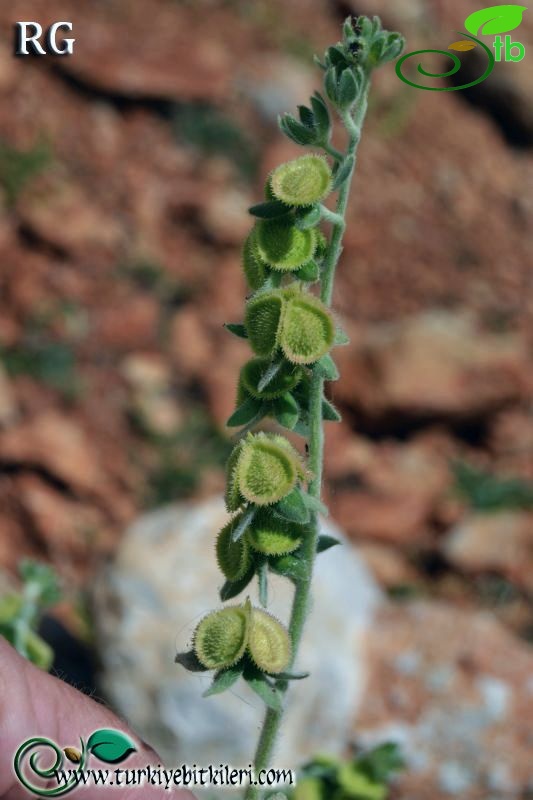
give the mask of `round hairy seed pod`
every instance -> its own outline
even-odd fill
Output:
[[[298,529],[291,527],[290,523],[264,512],[256,514],[246,536],[251,547],[258,552],[268,556],[279,556],[291,553],[297,549],[301,543],[301,525]]]
[[[254,397],[262,399],[274,399],[293,389],[300,382],[302,375],[302,371],[299,367],[284,361],[279,369],[264,389],[259,391],[258,386],[261,380],[271,365],[270,359],[257,357],[252,359],[244,365],[241,370],[239,382],[248,393]]]
[[[239,524],[243,514],[238,514],[218,533],[216,544],[216,551],[217,561],[220,569],[228,581],[235,582],[244,577],[251,565],[251,560],[249,546],[248,542],[245,536],[241,536],[238,541],[234,542],[232,536],[235,526]]]
[[[294,460],[296,464],[299,477],[303,479],[309,478],[309,473],[306,469],[300,454],[286,438],[282,434],[268,433],[264,433],[264,432],[257,435],[265,437],[270,441],[274,443],[278,446],[286,450]]]
[[[257,355],[269,356],[278,345],[278,333],[283,307],[283,298],[281,292],[266,292],[252,298],[246,305],[244,322],[251,347]]]
[[[308,154],[289,162],[282,164],[273,171],[270,180],[270,184],[275,197],[288,205],[295,206],[308,206],[317,203],[326,197],[331,190],[332,182],[332,172],[326,159],[322,156],[314,154]]]
[[[194,650],[198,659],[205,668],[218,670],[235,664],[243,655],[247,645],[250,622],[250,615],[246,607],[234,606],[212,612],[202,619],[196,629],[194,636]]]
[[[243,269],[248,283],[251,289],[255,291],[262,287],[266,280],[267,276],[267,269],[264,263],[257,257],[254,244],[255,232],[253,230],[246,239],[243,247],[242,258]]]
[[[317,361],[330,350],[333,344],[335,335],[335,327],[331,314],[325,305],[317,298],[310,294],[300,293],[289,298],[285,305],[279,340],[282,349],[287,359],[295,364],[310,364]]]
[[[254,662],[262,671],[272,674],[283,672],[290,664],[291,650],[290,639],[287,631],[280,621],[270,614],[258,608],[252,608],[247,650]]]
[[[314,229],[302,231],[296,228],[288,218],[265,220],[256,224],[254,241],[256,252],[260,259],[276,271],[287,272],[296,270],[313,257],[316,246],[316,234]]]
[[[241,452],[243,442],[241,441],[235,446],[230,455],[226,465],[226,479],[225,502],[227,510],[231,513],[238,510],[244,504],[244,499],[239,489],[237,472],[236,471],[237,465]]]
[[[240,493],[249,501],[259,506],[264,506],[274,504],[290,493],[296,484],[299,473],[299,464],[293,453],[271,440],[268,436],[259,434],[255,435],[249,434],[244,441],[236,468],[236,476]]]

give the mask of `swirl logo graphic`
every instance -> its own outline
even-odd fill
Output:
[[[459,32],[460,36],[467,37],[449,45],[448,50],[427,49],[414,51],[401,57],[396,64],[396,73],[401,80],[412,87],[428,91],[458,91],[472,87],[486,80],[492,72],[497,61],[505,60],[514,62],[521,61],[525,55],[525,45],[515,41],[508,34],[503,40],[501,34],[514,30],[521,24],[523,13],[527,7],[516,5],[498,5],[482,9],[471,14],[465,21],[465,27],[468,33]],[[448,71],[432,72],[425,69],[420,61],[417,66],[418,73],[425,78],[434,79],[450,78],[458,73],[463,65],[456,53],[448,51],[467,52],[479,47],[483,50],[487,58],[486,70],[478,77],[460,85],[426,85],[405,74],[404,67],[407,61],[428,54],[443,55],[452,60],[453,65]],[[494,53],[488,45],[476,36],[496,36],[492,45]]]
[[[81,750],[70,746],[62,749],[53,741],[44,737],[34,737],[24,742],[18,749],[14,758],[14,771],[21,784],[33,794],[42,797],[57,797],[67,794],[82,784],[80,777],[87,766],[91,755],[108,764],[117,764],[123,762],[132,752],[136,751],[136,745],[125,733],[112,729],[100,729],[91,734],[86,743],[80,738]],[[65,782],[59,783],[59,774],[65,774],[65,758],[77,767],[68,770],[69,777]],[[54,760],[46,766],[42,766],[42,757],[46,748]],[[58,782],[56,787],[50,787],[49,782],[54,779]]]

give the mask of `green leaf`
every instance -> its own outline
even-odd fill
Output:
[[[493,512],[505,509],[533,509],[533,482],[513,477],[505,478],[499,477],[465,462],[457,461],[452,463],[452,470],[455,480],[455,490],[467,503],[471,507],[479,511]]]
[[[257,571],[259,591],[259,598],[261,605],[266,609],[268,605],[268,563],[266,559],[262,559],[257,566]]]
[[[18,569],[20,576],[25,584],[31,583],[35,585],[32,590],[35,598],[35,603],[41,606],[49,606],[53,605],[59,601],[61,597],[61,591],[58,577],[53,569],[49,565],[30,559],[23,559],[20,563]]]
[[[371,62],[375,65],[380,65],[381,61],[386,45],[385,37],[382,35],[374,40],[371,46],[370,51],[370,58]]]
[[[293,432],[302,437],[308,439],[309,437],[309,426],[307,421],[303,419],[299,419],[297,423],[292,430]]]
[[[87,751],[103,762],[113,764],[121,763],[133,752],[138,749],[132,739],[124,733],[120,731],[112,729],[100,729],[91,734],[87,742]]]
[[[249,208],[249,213],[254,216],[263,219],[272,219],[285,216],[291,213],[291,209],[281,201],[273,200],[274,201],[260,203]]]
[[[301,267],[294,273],[294,277],[298,280],[309,283],[313,283],[319,280],[320,274],[320,269],[318,264],[313,258]]]
[[[405,46],[405,39],[401,34],[395,33],[390,33],[386,40],[386,47],[381,57],[381,63],[382,65],[397,58],[402,52]]]
[[[315,206],[308,207],[304,206],[301,211],[297,212],[295,219],[295,226],[301,230],[306,230],[315,226],[320,222],[321,216],[321,210],[319,205],[313,205]]]
[[[276,674],[276,679],[281,680],[288,680],[286,681],[295,680],[302,680],[307,678],[311,674],[308,672],[303,672],[299,673],[291,672],[282,672]]]
[[[219,671],[215,674],[212,684],[203,694],[204,698],[225,692],[234,685],[242,674],[243,670],[243,663],[242,660],[234,665]]]
[[[327,95],[330,101],[336,105],[338,100],[337,87],[338,78],[337,75],[337,71],[334,66],[330,66],[327,70],[325,74],[324,81],[324,87]]]
[[[331,120],[328,108],[324,99],[317,91],[311,99],[312,110],[313,110],[315,121],[315,126],[323,142],[325,142],[329,139],[329,135],[331,128]]]
[[[293,396],[288,392],[282,396],[272,401],[272,409],[276,420],[281,425],[289,430],[293,430],[299,418],[299,407]]]
[[[389,782],[393,773],[400,771],[405,767],[405,762],[403,757],[397,744],[393,742],[387,742],[374,748],[358,758],[356,762],[357,767],[373,780],[380,783],[384,784]]]
[[[355,163],[355,159],[353,155],[350,155],[341,163],[335,175],[332,187],[332,190],[336,190],[340,188],[347,179],[351,173],[354,167]]]
[[[208,670],[199,660],[194,650],[186,652],[178,653],[175,658],[175,663],[179,664],[189,671],[192,672],[204,672]]]
[[[339,540],[333,537],[326,535],[321,535],[318,540],[316,552],[319,553],[325,552],[333,547],[343,544]]]
[[[315,131],[314,130],[315,124],[315,120],[313,112],[307,107],[303,105],[299,105],[298,110],[299,116],[301,123],[311,130]]]
[[[226,427],[239,427],[250,423],[255,420],[258,421],[262,416],[263,404],[261,400],[249,396],[235,411],[226,422]]]
[[[356,101],[358,94],[358,84],[351,68],[347,68],[343,70],[339,83],[338,94],[338,105],[343,109],[349,109]]]
[[[296,582],[309,580],[309,569],[307,564],[301,559],[294,555],[290,554],[274,558],[269,559],[270,569],[280,576],[285,577]]]
[[[324,516],[328,516],[328,509],[319,499],[312,496],[303,490],[299,490],[303,501],[306,506],[311,512],[323,514]]]
[[[286,136],[297,144],[304,146],[314,144],[316,140],[316,132],[308,128],[289,114],[286,114],[279,118],[279,125],[280,129]]]
[[[322,418],[327,421],[339,422],[342,418],[340,414],[334,406],[327,400],[323,398],[322,405]]]
[[[273,511],[279,516],[292,522],[300,524],[305,524],[309,522],[310,518],[310,513],[302,497],[302,493],[297,489],[293,489],[289,494],[272,507]]]
[[[334,381],[338,380],[340,376],[336,365],[329,352],[316,362],[313,368],[315,372],[316,372],[329,381]]]
[[[278,360],[270,364],[268,368],[262,376],[257,386],[257,392],[263,392],[276,376],[280,370],[283,365],[283,360]]]
[[[344,68],[349,66],[345,55],[341,46],[334,45],[327,48],[327,55],[331,64],[336,67]]]
[[[281,696],[277,691],[268,681],[262,672],[252,665],[246,665],[243,676],[252,690],[260,697],[267,706],[273,710],[278,712],[282,710]]]
[[[334,340],[334,346],[342,346],[350,344],[350,339],[343,329],[339,327],[337,327]]]
[[[224,326],[230,333],[234,334],[237,338],[247,339],[248,335],[244,324],[226,323],[225,322]]]
[[[465,22],[465,27],[467,31],[475,36],[480,34],[490,36],[509,32],[519,27],[522,21],[523,13],[528,8],[520,5],[505,4],[485,8],[475,12],[468,16]]]
[[[236,582],[226,581],[219,593],[220,598],[222,602],[232,599],[242,593],[254,577],[255,572],[252,568],[243,578]]]
[[[252,522],[256,512],[255,506],[250,506],[244,511],[240,520],[233,530],[232,533],[232,541],[237,542],[244,534]]]

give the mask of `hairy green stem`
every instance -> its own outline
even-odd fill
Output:
[[[331,307],[335,271],[341,255],[346,213],[361,132],[367,110],[370,81],[367,77],[361,93],[361,99],[354,116],[347,114],[342,118],[350,136],[346,157],[355,156],[352,171],[340,189],[335,211],[333,227],[324,266],[321,288],[321,300]],[[309,608],[311,583],[319,533],[318,515],[314,513],[309,533],[305,538],[302,550],[302,558],[308,566],[307,579],[296,582],[289,630],[292,647],[292,664],[296,658]],[[321,497],[324,439],[322,412],[322,402],[324,395],[324,379],[314,371],[311,383],[309,413],[310,426],[309,437],[309,467],[313,477],[309,484],[308,493],[317,499]],[[266,714],[256,752],[254,763],[256,774],[269,766],[284,711],[268,709]],[[246,800],[259,800],[261,793],[257,787],[251,785],[246,792]],[[288,686],[287,681],[278,681],[276,687],[284,695]],[[325,148],[332,155],[333,148]]]

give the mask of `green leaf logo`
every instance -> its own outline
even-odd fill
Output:
[[[510,32],[518,27],[522,23],[523,12],[528,8],[520,5],[507,5],[502,5],[492,6],[475,12],[468,17],[465,22],[465,29],[474,35],[493,35]]]
[[[121,763],[133,752],[137,750],[135,743],[125,734],[120,731],[112,729],[101,729],[92,733],[87,742],[87,751],[91,753],[101,761],[113,764]]]

